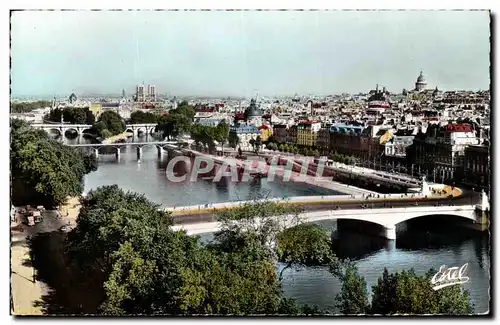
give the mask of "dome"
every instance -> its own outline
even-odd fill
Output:
[[[426,80],[424,76],[423,75],[422,71],[421,70],[420,74],[417,79],[417,83],[426,83]]]
[[[254,99],[252,99],[249,107],[246,109],[245,114],[248,117],[257,117],[262,115],[262,114],[261,110],[257,107]]]

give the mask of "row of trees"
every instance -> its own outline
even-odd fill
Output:
[[[125,130],[126,125],[124,121],[119,114],[113,111],[104,111],[99,117],[98,121],[92,127],[92,132],[98,136],[102,138],[106,138],[123,133]]]
[[[49,107],[52,105],[51,101],[43,100],[38,100],[40,101],[26,102],[12,102],[10,103],[10,107],[11,113],[27,113],[32,111],[36,109]]]
[[[10,149],[11,181],[12,189],[11,198],[14,205],[39,204],[49,206],[56,206],[65,201],[68,196],[80,195],[83,190],[83,178],[85,174],[97,169],[97,162],[93,156],[64,145],[51,139],[45,131],[34,129],[25,122],[14,118],[11,122],[10,136],[11,140]]]
[[[74,124],[89,124],[91,125],[95,123],[95,119],[94,114],[90,111],[88,107],[65,107],[63,108],[57,108],[53,109],[45,116],[45,120],[56,122],[60,122],[63,118],[64,122]]]
[[[194,120],[195,112],[194,108],[189,105],[186,101],[180,103],[176,109],[169,111],[169,115],[160,116],[158,123],[158,130],[162,132],[164,136],[169,139],[172,137],[176,137],[184,133],[188,133]]]
[[[284,152],[292,153],[297,154],[302,154],[306,156],[313,156],[319,158],[321,155],[320,151],[316,149],[305,147],[299,147],[295,145],[287,144],[281,144],[277,145],[276,143],[272,142],[267,142],[266,148],[272,150],[278,150]],[[346,155],[340,154],[335,151],[328,154],[328,158],[334,161],[346,164],[351,165],[355,164],[358,160],[353,156]]]
[[[138,111],[134,111],[130,116],[129,122],[132,124],[141,124],[146,123],[151,124],[155,124],[159,123],[160,115],[149,112]]]
[[[197,124],[193,124],[190,128],[191,138],[195,141],[196,145],[203,145],[211,154],[215,149],[217,143],[223,146],[227,142],[229,133],[229,127],[225,121],[221,121],[216,127],[208,126]]]
[[[216,217],[221,224],[221,229],[208,244],[202,245],[197,237],[190,237],[185,233],[172,230],[173,221],[170,215],[141,195],[120,190],[117,186],[106,186],[90,192],[83,200],[77,226],[68,236],[66,252],[71,274],[99,299],[94,307],[86,312],[114,315],[139,314],[228,314],[232,315],[271,314],[320,314],[329,312],[306,306],[298,306],[294,300],[284,297],[281,283],[285,269],[293,268],[299,270],[306,266],[324,266],[342,282],[342,288],[336,299],[336,304],[342,314],[426,314],[430,313],[465,314],[472,312],[468,294],[457,285],[436,291],[431,288],[430,275],[418,276],[412,270],[390,275],[386,269],[373,289],[371,304],[368,298],[366,281],[358,274],[353,262],[337,260],[331,249],[330,235],[318,225],[302,223],[298,215],[299,210],[269,202],[249,203],[240,208],[219,213]],[[276,270],[277,261],[284,263],[282,269]]]

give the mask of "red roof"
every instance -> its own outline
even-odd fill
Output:
[[[262,118],[268,119],[271,118],[272,115],[270,114],[265,114],[261,116],[263,117]]]
[[[449,124],[445,126],[445,132],[453,133],[454,132],[473,132],[473,131],[472,127],[468,124]]]
[[[224,104],[222,103],[218,103],[220,104],[215,104],[216,109],[217,108],[222,107],[224,107]]]
[[[234,116],[235,119],[240,120],[244,120],[244,114],[242,113],[236,113]]]
[[[269,127],[265,125],[261,125],[261,126],[257,128],[260,130],[265,129],[269,129]]]

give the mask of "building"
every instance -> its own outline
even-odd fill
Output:
[[[255,99],[251,99],[251,101],[249,107],[245,110],[244,115],[245,121],[246,121],[248,125],[254,125],[258,127],[262,125],[262,117],[263,113],[257,105]]]
[[[250,142],[251,139],[255,139],[261,134],[255,125],[250,125],[240,124],[242,125],[234,126],[230,127],[230,131],[228,132],[235,134],[238,138],[238,146],[243,150],[254,150]]]
[[[261,142],[267,142],[272,135],[273,134],[272,130],[269,126],[265,125],[262,125],[258,127],[258,129],[260,133]]]
[[[418,92],[426,90],[427,84],[425,77],[424,78],[423,73],[421,70],[420,74],[417,79],[415,83],[415,91],[419,91]]]
[[[304,121],[298,123],[297,128],[297,144],[299,145],[311,147],[316,145],[318,133],[321,127],[321,123],[314,121]]]
[[[145,100],[145,89],[144,85],[137,85],[136,90],[136,96],[135,98],[137,102],[144,102]]]
[[[464,183],[479,188],[483,188],[489,190],[491,182],[490,165],[490,157],[489,142],[485,141],[482,145],[471,145],[466,147],[464,151]]]
[[[434,125],[430,125],[427,129],[425,133],[419,132],[415,137],[412,145],[407,148],[407,165],[412,169],[418,169],[418,173],[426,175],[430,180],[435,181],[444,182],[448,180],[461,179],[464,177],[464,160],[465,150],[467,146],[479,144],[479,139],[471,125],[467,124],[450,123],[444,126]]]
[[[89,106],[89,111],[91,111],[95,118],[97,120],[100,115],[102,111],[102,105],[98,103],[94,103]]]
[[[157,100],[156,86],[154,85],[148,85],[148,100],[152,102],[156,102]]]
[[[329,127],[330,138],[329,143],[329,148],[331,152],[335,152],[346,155],[360,157],[362,156],[361,145],[361,135],[365,127],[359,125],[355,125],[342,123],[336,123]]]
[[[330,132],[329,127],[331,126],[323,126],[318,132],[317,142],[316,145],[322,154],[326,154],[329,152],[330,142]]]
[[[293,145],[297,144],[297,139],[298,129],[297,125],[292,125],[292,126],[288,128],[287,134],[286,143],[293,144]]]
[[[288,129],[287,125],[283,124],[277,124],[273,126],[273,138],[274,142],[278,144],[285,143],[287,142]]]

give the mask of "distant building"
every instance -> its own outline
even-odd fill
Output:
[[[234,134],[238,137],[239,141],[238,146],[239,147],[243,150],[253,150],[253,148],[250,143],[250,140],[253,139],[255,140],[260,133],[256,126],[254,125],[247,125],[241,124],[243,125],[234,126],[230,127],[230,131],[229,132]]]
[[[314,121],[304,121],[297,124],[297,145],[307,146],[311,147],[312,146],[316,146],[316,142],[319,131],[321,127],[321,123]]]
[[[415,84],[415,90],[420,92],[421,91],[425,90],[427,86],[427,83],[425,77],[423,76],[423,72],[421,71],[419,76],[418,76],[417,80]]]
[[[269,126],[265,125],[262,125],[258,127],[258,128],[260,135],[261,141],[263,142],[267,142],[272,135],[272,130]]]
[[[145,89],[144,85],[137,85],[136,90],[136,96],[135,98],[137,102],[144,102],[145,100]]]
[[[148,85],[148,100],[152,102],[156,102],[157,100],[156,86],[154,85]]]

